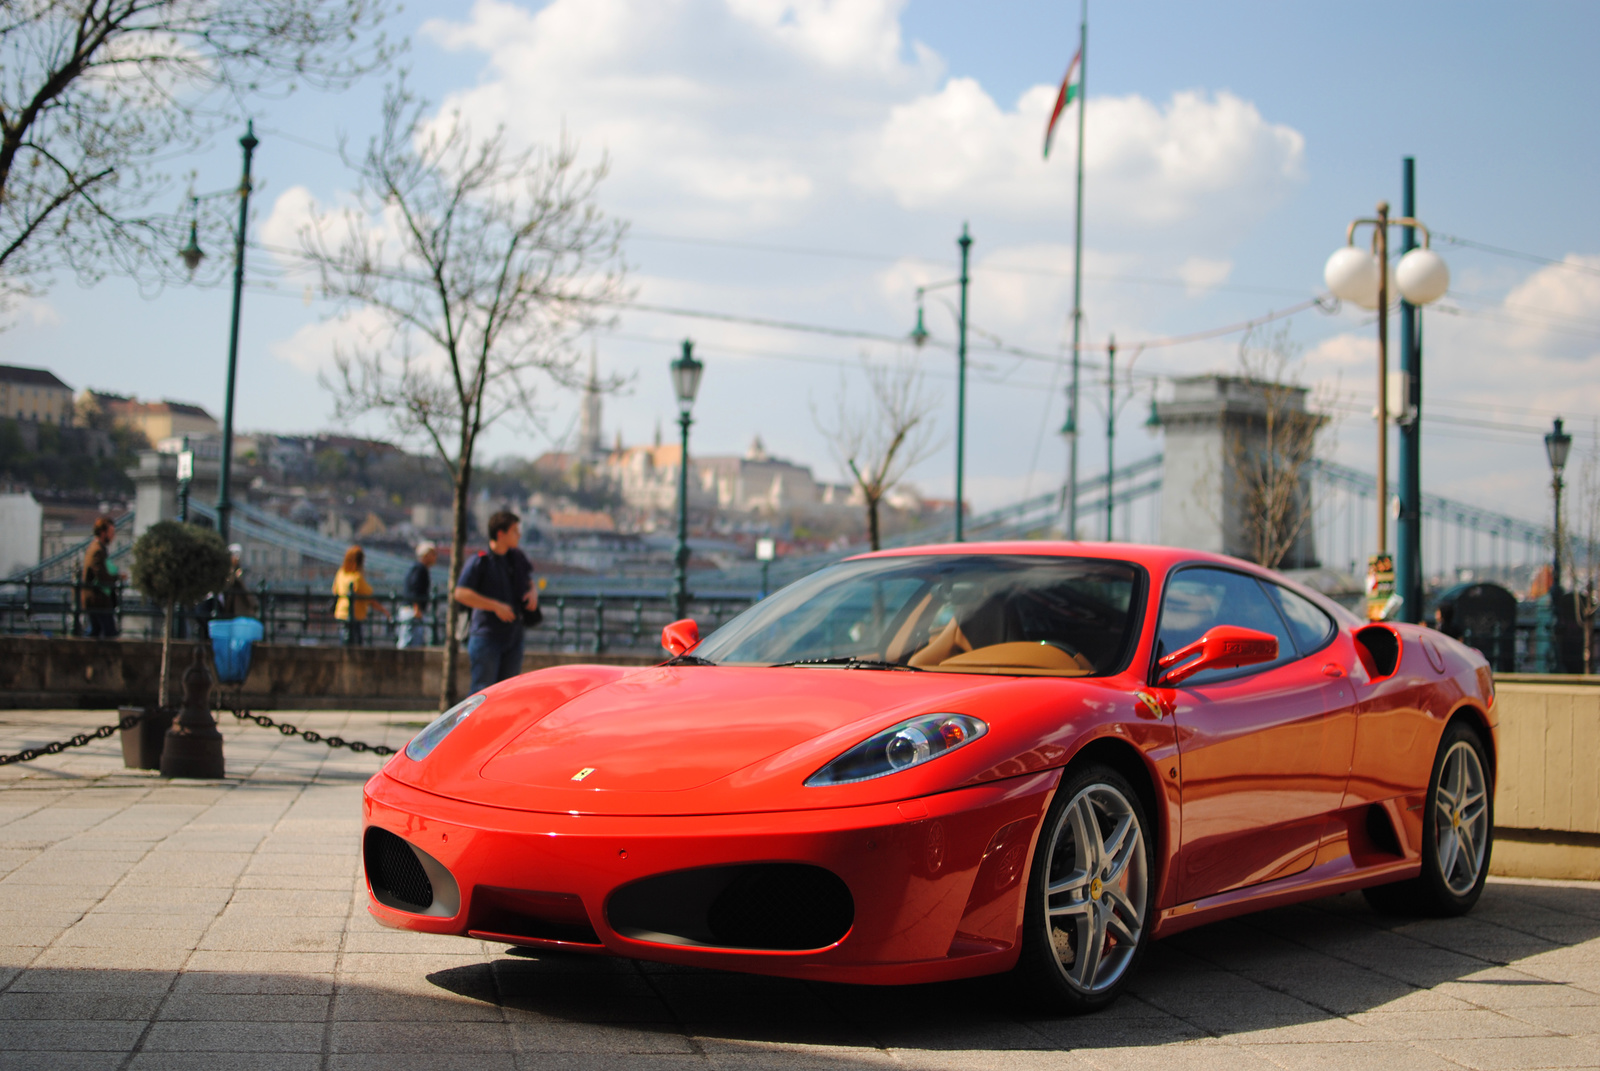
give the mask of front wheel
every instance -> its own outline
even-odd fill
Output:
[[[1436,756],[1424,811],[1421,873],[1417,879],[1365,889],[1364,894],[1375,909],[1387,912],[1447,917],[1462,915],[1472,909],[1481,894],[1486,879],[1492,847],[1493,812],[1492,786],[1487,775],[1488,765],[1481,737],[1471,726],[1458,721],[1446,729]]]
[[[1045,819],[1029,876],[1022,948],[1015,976],[1031,999],[1074,1015],[1109,1005],[1125,986],[1149,939],[1154,861],[1148,822],[1136,791],[1119,772],[1100,764],[1067,770]]]

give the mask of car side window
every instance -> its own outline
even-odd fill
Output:
[[[1182,570],[1168,580],[1158,634],[1157,657],[1175,651],[1198,639],[1208,630],[1219,625],[1232,625],[1254,629],[1275,636],[1279,645],[1279,657],[1275,662],[1242,669],[1205,670],[1187,679],[1186,687],[1244,674],[1282,664],[1296,657],[1296,646],[1282,619],[1258,581],[1251,576],[1227,570],[1201,567]]]
[[[1336,629],[1335,623],[1331,617],[1309,600],[1279,585],[1270,583],[1265,586],[1285,619],[1302,656],[1307,655],[1323,647],[1332,637]]]

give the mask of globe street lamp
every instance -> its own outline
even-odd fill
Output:
[[[1385,617],[1391,612],[1393,569],[1388,546],[1388,468],[1389,377],[1388,368],[1389,226],[1405,227],[1407,245],[1413,228],[1422,232],[1423,248],[1408,250],[1394,270],[1394,280],[1405,302],[1417,307],[1434,302],[1449,289],[1449,272],[1444,260],[1431,250],[1431,235],[1426,226],[1410,215],[1391,218],[1387,201],[1378,202],[1376,218],[1358,218],[1347,227],[1347,245],[1328,258],[1323,276],[1329,289],[1337,298],[1378,312],[1377,464],[1376,552],[1369,561],[1369,617]],[[1420,531],[1407,528],[1400,604],[1411,621],[1420,617],[1420,539],[1414,538]],[[1419,417],[1411,389],[1416,368],[1409,370],[1397,415],[1416,436]],[[1403,487],[1413,483],[1420,467],[1415,449],[1405,456],[1408,472],[1402,475]],[[1363,251],[1353,244],[1357,228],[1372,226],[1371,252]],[[1414,330],[1406,333],[1407,354],[1416,362]],[[1405,521],[1420,523],[1420,514]],[[1404,317],[1404,326],[1411,328],[1410,317]],[[1386,585],[1381,578],[1384,573],[1390,574]]]
[[[249,199],[252,188],[251,168],[253,152],[260,143],[253,133],[253,120],[239,143],[243,151],[242,177],[237,190],[228,192],[239,197],[240,207],[235,239],[235,256],[231,319],[217,501],[216,505],[218,531],[224,541],[228,540],[231,509],[230,486],[234,403]],[[197,241],[197,220],[192,220],[187,242],[177,253],[191,274],[198,268],[205,255]],[[199,198],[190,198],[197,207]]]
[[[681,356],[670,363],[671,376],[679,408],[680,442],[680,458],[678,487],[677,542],[675,554],[674,581],[675,619],[685,618],[689,596],[687,586],[689,555],[688,536],[689,455],[688,448],[691,413],[703,371],[703,364],[692,356],[692,342],[686,339],[683,343]]]
[[[964,538],[963,498],[964,494],[964,431],[967,349],[967,315],[969,280],[969,257],[972,241],[966,223],[957,242],[961,252],[961,271],[957,279],[921,286],[916,289],[917,309],[917,321],[909,336],[914,345],[920,348],[929,340],[930,334],[925,327],[922,299],[927,291],[954,285],[959,287],[957,405],[955,450],[955,500],[954,541],[961,542]]]

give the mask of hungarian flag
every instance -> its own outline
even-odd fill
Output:
[[[1057,123],[1066,107],[1081,96],[1081,75],[1080,70],[1081,48],[1073,57],[1064,79],[1048,123],[1044,141],[1043,154],[1047,161],[1050,152]]]

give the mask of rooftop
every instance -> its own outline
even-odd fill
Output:
[[[0,382],[18,385],[52,388],[70,391],[70,388],[53,373],[46,369],[20,366],[0,365]]]

